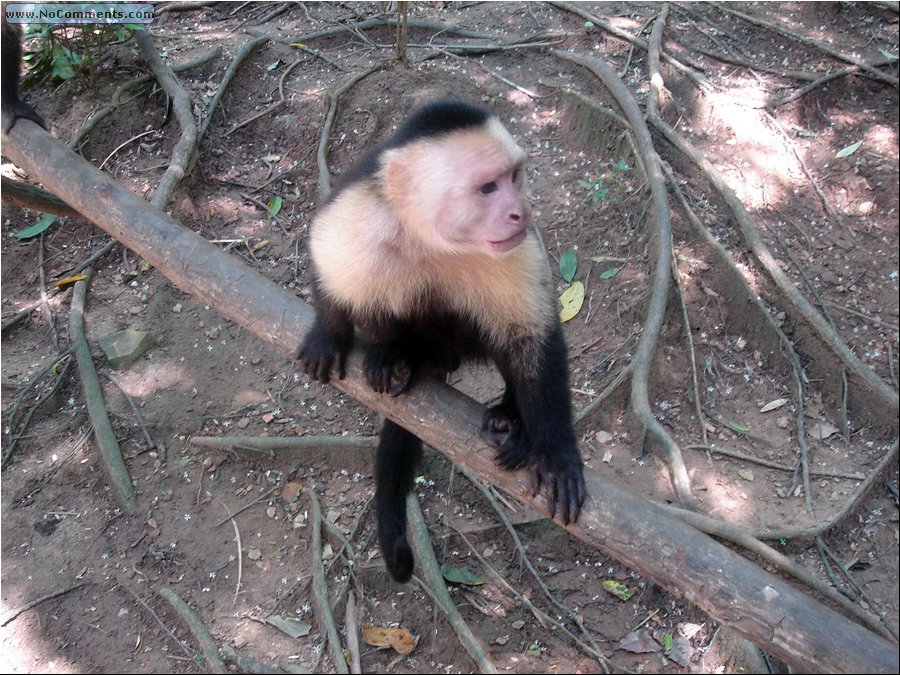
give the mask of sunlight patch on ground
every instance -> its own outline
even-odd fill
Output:
[[[46,644],[49,640],[39,633],[40,623],[28,616],[34,617],[35,610],[33,609],[19,616],[15,621],[3,629],[0,641],[0,652],[2,656],[3,673],[79,673],[83,672],[66,659],[56,654],[49,655],[42,652],[50,651]],[[0,616],[6,617],[17,608],[9,607],[5,602],[0,605]],[[32,625],[36,630],[32,631]]]
[[[797,178],[792,172],[800,172],[796,160],[789,152],[781,135],[774,131],[760,109],[766,102],[768,94],[760,89],[754,80],[743,85],[737,84],[724,91],[713,91],[706,95],[712,118],[718,120],[728,131],[722,129],[720,133],[730,133],[731,137],[725,141],[723,150],[734,149],[730,156],[726,155],[715,162],[730,186],[750,211],[790,199],[790,190]],[[697,120],[707,119],[707,112],[697,114]],[[695,130],[700,123],[695,122]]]
[[[156,360],[146,364],[145,368],[139,368],[117,373],[116,381],[128,395],[134,398],[145,398],[174,387],[185,389],[192,387],[194,382],[179,364],[170,360]]]

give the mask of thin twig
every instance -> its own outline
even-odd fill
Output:
[[[556,619],[533,604],[528,596],[519,591],[506,580],[472,544],[462,531],[455,530],[482,566],[486,568],[501,585],[514,595],[516,599],[530,611],[542,628],[552,627],[572,640],[589,655],[597,659],[601,666],[603,673],[611,673],[609,662],[577,616],[571,617],[590,640],[591,644],[586,643],[566,628],[565,624]]]
[[[691,371],[693,397],[700,430],[704,445],[708,443],[708,438],[705,420],[703,413],[698,380],[696,358],[689,315],[683,285],[678,267],[676,253],[673,246],[672,253],[672,268],[679,300],[682,311],[682,317],[686,342],[688,347],[688,352]]]
[[[61,361],[71,355],[73,350],[70,348],[60,355],[33,378],[22,390],[8,413],[8,426],[10,430],[10,440],[3,449],[2,466],[4,466],[12,455],[18,441],[22,436],[27,428],[33,415],[40,407],[45,402],[58,390],[67,374],[72,361],[68,361],[51,386],[30,408],[22,423],[16,432],[16,418],[27,394],[37,383]]]
[[[829,599],[882,635],[889,635],[882,625],[873,617],[843,595],[824,583],[816,576],[789,558],[761,541],[755,536],[740,528],[700,513],[689,511],[664,503],[656,503],[660,508],[702,532],[724,539],[740,546],[772,563],[779,569],[793,576],[823,596]]]
[[[239,508],[233,515],[229,512],[229,517],[223,519],[215,524],[213,527],[217,528],[226,522],[234,518],[234,517],[258,503],[266,499],[274,492],[282,487],[282,483],[278,483],[265,492],[260,495],[247,504]]]
[[[113,149],[101,163],[97,168],[102,170],[106,164],[119,150],[136,140],[148,135],[158,133],[157,129],[152,129],[136,135],[126,140]]]
[[[897,642],[898,638],[898,634],[897,627],[892,624],[885,611],[880,608],[878,603],[874,602],[870,595],[865,591],[865,587],[857,583],[845,565],[841,563],[824,541],[821,536],[816,538],[816,544],[824,560],[829,558],[834,561],[844,577],[858,596],[874,613],[878,615],[885,627]]]
[[[125,390],[109,370],[103,368],[100,372],[111,382],[116,386],[123,395],[128,403],[144,436],[146,442],[149,449],[155,448],[156,444],[153,440],[136,404],[133,399]]]
[[[242,547],[242,542],[240,532],[236,521],[234,517],[231,513],[227,505],[223,503],[225,509],[233,526],[238,554],[237,552],[238,571],[232,607],[235,607],[241,587],[242,579],[242,568],[243,564]]]
[[[85,582],[79,582],[69,586],[52,591],[29,602],[19,608],[14,610],[5,618],[0,623],[0,627],[4,627],[16,619],[20,615],[45,601],[78,589],[85,585]]]
[[[41,232],[39,239],[38,246],[39,296],[41,299],[41,307],[48,325],[55,350],[58,351],[59,347],[59,337],[55,322],[53,313],[49,305],[46,284],[46,276],[44,266],[45,232]]]
[[[879,478],[892,461],[896,461],[898,453],[898,443],[896,439],[893,444],[874,468],[845,501],[843,506],[827,520],[811,527],[790,529],[770,530],[756,533],[757,538],[770,540],[785,539],[806,539],[821,535],[843,521],[859,503],[871,488],[875,480]]]
[[[291,65],[286,68],[279,81],[279,88],[280,98],[268,106],[263,110],[242,121],[237,123],[228,130],[223,137],[228,137],[240,129],[265,116],[275,111],[288,101],[284,94],[284,80],[291,71],[303,61],[297,58]]]
[[[762,466],[787,472],[791,472],[795,471],[795,466],[783,465],[773,461],[767,460],[742,453],[734,450],[730,450],[709,444],[699,445],[687,445],[683,447],[686,449],[703,450],[709,453],[718,454]],[[860,474],[835,471],[827,469],[820,469],[810,468],[810,475],[815,476],[823,476],[839,478],[850,480],[864,480],[865,476]]]

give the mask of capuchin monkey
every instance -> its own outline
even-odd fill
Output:
[[[422,371],[443,375],[458,368],[464,359],[492,359],[507,384],[502,400],[484,414],[482,434],[496,449],[496,460],[504,469],[531,471],[533,495],[543,490],[552,517],[558,513],[565,524],[576,521],[587,492],[573,428],[566,350],[544,251],[531,229],[530,210],[521,193],[525,154],[497,118],[484,108],[456,101],[438,101],[418,110],[386,141],[369,152],[343,176],[312,224],[310,239],[316,319],[298,356],[308,376],[327,384],[335,367],[339,378],[345,377],[345,362],[357,329],[365,341],[364,372],[369,385],[377,392],[400,395]],[[415,435],[387,419],[380,434],[375,470],[378,537],[388,571],[398,582],[410,579],[414,558],[406,534],[406,495],[411,489],[423,445]]]
[[[4,116],[3,127],[5,133],[9,133],[15,125],[16,121],[21,118],[29,119],[42,127],[46,129],[45,123],[32,107],[20,99],[18,90],[22,57],[21,35],[19,26],[7,23],[5,2],[0,9],[2,16],[2,35],[0,41],[0,85],[0,102]]]

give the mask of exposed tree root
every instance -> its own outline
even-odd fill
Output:
[[[202,141],[214,117],[219,104],[227,89],[242,63],[256,47],[268,41],[267,36],[260,36],[243,44],[231,62],[218,87],[215,95],[209,105],[202,125],[198,134],[198,139]]]
[[[325,92],[326,116],[317,151],[317,165],[319,173],[319,181],[318,194],[320,203],[324,203],[331,191],[331,179],[327,159],[327,149],[328,141],[337,111],[338,104],[340,97],[348,91],[360,81],[366,77],[380,69],[381,65],[374,65],[352,76],[333,92]]]
[[[76,282],[71,307],[69,326],[69,335],[77,362],[88,412],[94,431],[95,438],[111,485],[119,502],[126,511],[133,512],[137,509],[137,502],[130,476],[110,422],[101,387],[84,331],[84,312],[87,290],[92,272],[89,268],[86,280]]]
[[[480,640],[474,634],[459,612],[447,589],[431,544],[431,539],[415,493],[411,491],[407,496],[407,511],[409,539],[415,555],[417,568],[424,578],[414,577],[418,584],[437,604],[456,633],[461,644],[476,664],[481,673],[494,673],[499,672],[485,653]]]
[[[819,40],[786,29],[778,25],[736,10],[721,3],[710,3],[724,13],[730,14],[754,25],[765,28],[786,38],[816,49],[837,59],[854,65],[860,68],[862,72],[875,79],[897,87],[900,82],[897,78],[880,71],[871,64],[856,56],[842,52]]]
[[[640,339],[631,363],[631,404],[636,415],[645,429],[665,450],[674,490],[683,504],[691,508],[695,507],[688,476],[679,447],[655,417],[649,403],[649,384],[650,372],[665,312],[671,274],[670,269],[672,239],[670,214],[660,163],[641,112],[635,100],[614,70],[601,60],[552,49],[554,55],[582,66],[598,77],[614,97],[624,113],[635,136],[635,143],[649,183],[654,206],[653,222],[656,228],[653,237],[656,248],[651,296]]]
[[[199,618],[187,604],[173,589],[167,587],[159,590],[158,594],[168,601],[182,619],[186,622],[196,638],[200,643],[203,654],[212,672],[225,675],[230,672],[222,660],[217,646],[212,636]]]
[[[181,129],[181,135],[172,152],[169,165],[160,180],[151,203],[162,210],[168,203],[175,188],[182,178],[190,172],[190,166],[197,151],[197,146],[200,138],[193,116],[190,96],[177,79],[169,66],[164,63],[153,43],[149,33],[145,31],[136,31],[135,39],[145,60],[150,67],[161,86],[171,98],[174,112]]]
[[[347,674],[349,670],[343,655],[343,650],[331,607],[328,597],[328,591],[322,555],[323,553],[321,527],[324,520],[318,498],[313,488],[306,488],[304,491],[310,499],[310,512],[312,541],[310,553],[313,583],[312,588],[316,609],[317,617],[321,624],[320,628],[326,636],[328,646],[336,672]]]

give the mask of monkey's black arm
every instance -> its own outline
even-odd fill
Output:
[[[344,379],[346,372],[346,359],[353,345],[353,325],[349,313],[325,295],[316,282],[313,291],[316,313],[314,325],[308,333],[297,357],[302,363],[306,374],[323,383],[329,383],[333,365],[337,362],[339,379]]]
[[[28,119],[46,129],[44,121],[31,106],[21,100],[19,96],[19,82],[22,51],[19,29],[6,22],[5,8],[2,17],[2,50],[0,50],[0,75],[2,75],[2,84],[0,84],[0,102],[3,114],[7,118],[2,121],[4,132],[8,134],[13,128],[17,120],[21,118]]]
[[[551,515],[555,516],[558,505],[562,519],[565,524],[576,521],[587,493],[583,473],[583,464],[577,446],[573,425],[569,391],[567,351],[560,325],[557,321],[541,345],[536,338],[529,338],[514,351],[510,350],[495,357],[508,389],[501,403],[486,414],[484,428],[509,425],[509,435],[497,450],[497,461],[505,468],[512,470],[528,467],[532,472],[532,493],[544,489]]]

